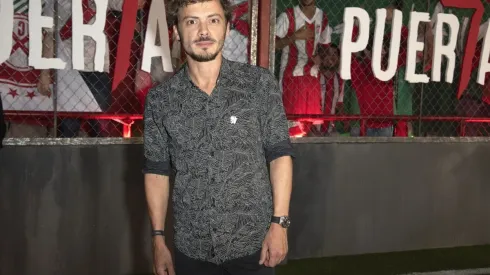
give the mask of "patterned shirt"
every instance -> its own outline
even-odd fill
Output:
[[[225,261],[253,254],[259,250],[267,232],[273,212],[272,189],[267,167],[268,162],[282,156],[293,155],[280,90],[272,74],[262,68],[223,59],[216,86],[209,96],[191,82],[186,65],[168,81],[152,89],[148,94],[144,117],[144,142],[146,163],[143,173],[170,175],[171,166],[175,174],[173,198],[175,237],[175,246],[181,252],[192,258],[219,264]]]

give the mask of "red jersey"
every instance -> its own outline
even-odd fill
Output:
[[[394,86],[393,79],[385,82],[376,78],[372,70],[371,59],[367,58],[360,60],[353,55],[351,69],[352,80],[352,85],[356,92],[361,114],[367,116],[392,116],[394,113],[393,104],[394,106]],[[398,58],[398,68],[406,64],[408,37],[409,29],[402,25],[400,52]],[[367,128],[383,128],[392,126],[393,122],[386,119],[371,119],[366,122]],[[354,29],[353,41],[357,40],[358,31],[357,26]],[[390,33],[383,39],[390,39],[391,35]]]

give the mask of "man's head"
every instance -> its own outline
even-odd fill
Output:
[[[340,50],[338,46],[337,45],[332,43],[328,46],[319,48],[319,54],[321,58],[322,62],[321,66],[323,71],[337,71],[340,61]]]
[[[305,7],[315,6],[315,0],[299,0],[299,2],[300,6]]]
[[[393,16],[393,12],[395,8],[396,9],[402,11],[403,11],[403,0],[394,0],[391,4],[386,7],[387,11],[387,15],[386,22],[390,24],[392,20]]]
[[[192,59],[199,62],[205,62],[213,60],[221,53],[226,36],[229,30],[229,23],[231,19],[232,13],[231,5],[228,0],[174,0],[170,2],[169,8],[170,22],[172,22],[177,38],[181,43],[187,55]]]

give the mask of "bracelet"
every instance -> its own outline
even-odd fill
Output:
[[[156,236],[160,235],[163,236],[164,236],[164,230],[153,230],[151,234],[153,237]]]

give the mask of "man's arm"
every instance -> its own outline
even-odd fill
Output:
[[[276,38],[275,48],[279,50],[280,50],[289,45],[293,43],[297,40],[306,40],[313,39],[314,37],[314,31],[308,28],[302,27],[290,36],[286,36],[282,38]]]
[[[146,200],[147,200],[149,215],[153,230],[164,230],[165,226],[165,222],[168,204],[169,194],[169,177],[165,175],[151,174],[145,174],[144,180],[145,184]],[[164,238],[157,238],[160,239]]]
[[[264,70],[259,84],[262,98],[261,116],[260,120],[263,144],[266,159],[270,166],[270,176],[273,192],[274,216],[287,216],[289,212],[289,203],[291,195],[292,185],[292,171],[293,167],[292,163],[293,149],[290,142],[287,120],[283,105],[281,92],[278,84],[273,75],[269,72]],[[276,223],[272,223],[263,243],[259,264],[263,264],[266,266],[273,267],[282,261],[285,257],[288,250],[286,229]]]
[[[270,177],[273,190],[274,216],[289,216],[289,211],[290,200],[292,189],[292,178],[293,164],[291,156],[283,156],[273,160],[270,164]]]
[[[169,184],[170,160],[167,143],[168,139],[165,129],[162,129],[163,125],[156,122],[161,120],[162,110],[161,104],[157,95],[158,93],[162,93],[162,91],[157,92],[158,86],[149,91],[146,100],[144,114],[144,148],[145,164],[143,170],[145,177],[145,188],[150,217],[154,230],[163,230],[164,226],[169,193]]]
[[[158,86],[151,89],[146,98],[144,114],[144,148],[145,164],[143,169],[145,184],[145,189],[149,215],[153,230],[164,230],[168,203],[169,199],[169,185],[170,157],[167,143],[169,138],[161,122],[163,106],[159,96],[164,93]],[[175,275],[171,257],[169,250],[166,245],[163,236],[155,235],[153,239],[154,269],[158,275],[165,274],[168,269],[168,275]]]
[[[293,43],[297,40],[303,40],[312,39],[314,36],[314,32],[310,29],[302,27],[298,30],[292,34],[288,36],[289,24],[294,24],[294,22],[289,22],[288,16],[285,11],[277,18],[276,25],[276,40],[275,47],[278,51],[289,45]]]

